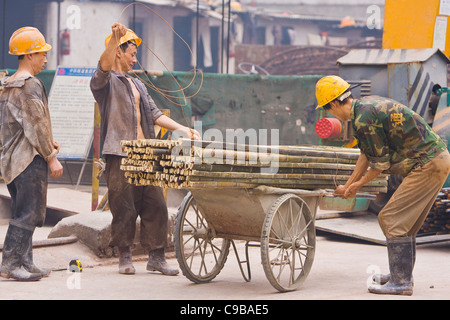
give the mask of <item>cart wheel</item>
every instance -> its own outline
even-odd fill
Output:
[[[174,243],[176,256],[181,270],[186,277],[193,282],[198,283],[205,283],[210,281],[218,275],[226,262],[229,251],[230,241],[226,239],[215,239],[212,230],[198,208],[195,200],[189,191],[184,199],[178,211],[174,233]]]
[[[262,232],[261,243],[261,257],[264,270],[267,278],[274,288],[282,292],[291,291],[297,289],[306,278],[310,271],[314,258],[316,237],[313,216],[307,204],[300,198],[293,194],[285,194],[276,200],[267,214],[265,220]]]

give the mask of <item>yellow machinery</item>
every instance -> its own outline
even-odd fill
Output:
[[[411,49],[434,48],[440,48],[448,57],[450,54],[450,5],[449,1],[439,0],[385,0],[385,12],[383,42],[383,49]]]

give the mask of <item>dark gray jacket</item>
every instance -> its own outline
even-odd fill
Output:
[[[148,93],[144,84],[136,78],[113,71],[103,71],[99,63],[91,79],[90,86],[93,95],[99,106],[102,123],[102,131],[101,136],[103,143],[103,155],[109,154],[113,155],[126,156],[126,154],[121,151],[120,140],[136,140],[138,127],[135,101],[131,86],[127,78],[131,78],[140,94],[141,126],[146,139],[155,138],[154,125],[155,120],[164,114],[158,108]]]

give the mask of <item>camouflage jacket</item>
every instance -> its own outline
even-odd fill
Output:
[[[36,155],[39,155],[47,161],[56,156],[57,152],[53,145],[53,138],[50,117],[45,89],[41,81],[31,75],[27,75],[8,81],[9,77],[1,79],[1,86],[3,86],[3,90],[0,94],[0,145],[2,149],[0,158],[1,166],[1,173],[3,178],[7,184],[11,183],[16,177],[24,171],[33,160]]]
[[[391,99],[375,96],[369,96],[361,99],[354,99],[351,108],[351,120],[355,137],[361,152],[365,154],[372,168],[393,174],[398,174],[405,176],[413,169],[430,161],[438,154],[446,149],[446,145],[443,141],[418,114],[405,106]]]

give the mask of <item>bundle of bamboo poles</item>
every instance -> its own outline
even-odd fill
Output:
[[[208,188],[252,188],[262,185],[283,188],[290,188],[311,190],[318,189],[329,189],[345,183],[353,171],[360,153],[358,149],[321,146],[267,146],[205,141],[193,141],[184,139],[176,140],[161,140],[150,139],[144,140],[121,141],[122,151],[128,155],[123,159],[121,167],[130,184],[141,185],[149,185],[179,189]],[[387,177],[383,175],[364,186],[360,191],[378,193],[387,191]]]
[[[435,234],[437,235],[450,233],[450,188],[443,188],[436,198],[435,202],[430,211],[424,223],[419,232],[419,234]]]

